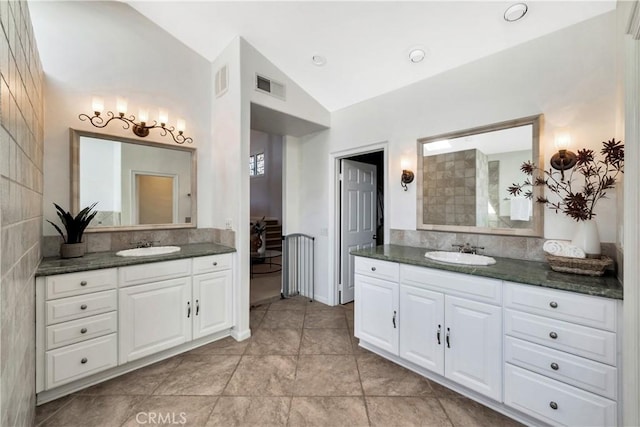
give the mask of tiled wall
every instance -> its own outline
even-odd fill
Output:
[[[215,243],[235,248],[235,232],[231,230],[208,228],[199,228],[197,229],[179,229],[109,232],[91,233],[85,233],[84,239],[87,243],[87,252],[114,251],[136,247],[138,242],[152,242],[154,246],[169,245],[181,245],[195,243]],[[43,236],[42,253],[44,257],[54,257],[59,255],[60,244],[62,240],[60,236]]]
[[[33,425],[35,402],[35,317],[34,274],[41,256],[40,237],[42,233],[43,143],[43,73],[33,33],[27,2],[1,0],[0,5],[0,179],[0,222],[1,236],[0,259],[0,426],[29,426]]]

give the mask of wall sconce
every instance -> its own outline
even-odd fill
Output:
[[[573,168],[577,161],[576,154],[568,150],[571,140],[570,134],[566,133],[562,133],[555,136],[555,145],[558,150],[558,152],[552,156],[550,163],[553,168],[561,171],[561,180],[564,181],[564,171]]]
[[[401,162],[402,171],[401,180],[401,185],[406,192],[408,189],[407,184],[413,182],[414,178],[414,173],[410,170],[408,168],[408,161],[407,161],[403,159]]]
[[[100,128],[104,128],[113,120],[119,120],[124,123],[123,128],[128,129],[131,127],[133,133],[139,137],[145,137],[149,135],[151,129],[159,129],[161,136],[171,135],[174,141],[179,144],[189,143],[193,142],[192,138],[184,136],[185,124],[184,120],[178,118],[176,127],[171,126],[167,126],[168,118],[168,111],[160,108],[159,117],[160,123],[154,120],[152,124],[149,124],[149,111],[146,109],[139,109],[139,122],[134,115],[126,116],[127,108],[127,101],[123,98],[117,98],[116,106],[117,110],[117,115],[110,111],[105,112],[107,117],[106,121],[101,115],[104,108],[104,101],[100,98],[94,97],[92,101],[92,107],[95,115],[91,116],[83,113],[78,116],[81,121],[88,121],[94,126]]]

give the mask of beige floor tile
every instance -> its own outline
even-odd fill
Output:
[[[235,372],[224,391],[223,395],[240,396],[291,396],[295,377],[297,357],[293,356],[283,356],[271,355],[261,356],[245,355],[242,358]]]
[[[498,427],[511,427],[522,426],[522,424],[467,398],[440,398],[439,400],[452,423],[456,427],[483,427],[487,426]]]
[[[300,354],[321,354],[325,355],[338,354],[353,354],[353,349],[351,339],[346,329],[303,329],[302,341],[300,349]]]
[[[277,311],[284,310],[305,311],[310,304],[309,299],[302,297],[291,297],[293,298],[282,299],[272,302],[269,307],[269,310]]]
[[[249,343],[249,340],[237,341],[231,337],[227,337],[222,339],[200,347],[190,351],[187,355],[192,354],[222,355],[243,355]]]
[[[434,426],[451,427],[452,425],[437,398],[403,397],[365,397],[369,418],[372,426],[378,426],[382,427],[393,426],[399,427],[404,426],[408,427],[419,426]]]
[[[348,327],[345,314],[343,310],[333,311],[335,310],[314,310],[312,311],[307,311],[304,322],[304,328],[342,328],[346,329]]]
[[[352,355],[301,355],[299,358],[295,382],[294,393],[295,396],[357,396],[362,395],[362,390],[358,376],[355,359]]]
[[[246,354],[257,355],[297,355],[300,347],[301,335],[301,329],[263,329],[261,328],[254,333],[250,341]]]
[[[266,313],[266,310],[251,310],[249,314],[250,320],[250,328],[253,330],[259,328],[261,324]]]
[[[352,427],[369,426],[365,406],[362,397],[294,397],[292,401],[288,425],[292,427],[303,426],[318,426],[322,427],[331,426],[347,426]]]
[[[96,395],[150,395],[171,373],[182,361],[182,356],[177,356],[139,369],[80,391],[77,394]]]
[[[340,305],[334,306],[330,306],[317,301],[314,301],[307,306],[307,311],[311,311],[324,310],[340,312],[344,313],[346,311]]]
[[[263,319],[260,328],[290,328],[301,329],[303,325],[305,315],[305,311],[283,310],[268,310]]]
[[[215,356],[201,355],[190,355],[184,357],[182,362],[158,387],[153,394],[158,395],[204,395],[213,396],[221,394],[229,379],[235,370],[240,360],[240,356],[234,355],[219,355]]]
[[[238,427],[242,426],[251,427],[260,426],[264,427],[271,426],[285,426],[287,421],[291,399],[290,397],[228,397],[224,396],[220,397],[205,427]]]
[[[186,426],[199,427],[205,424],[216,403],[217,397],[203,396],[151,396],[135,406],[132,414],[123,425],[123,427],[135,427],[143,425],[158,426]]]
[[[374,396],[420,396],[431,395],[432,391],[429,381],[425,378],[381,357],[374,354],[366,354],[357,356],[358,367],[365,395]]]
[[[35,417],[34,424],[38,426],[54,414],[59,410],[64,407],[72,401],[76,396],[74,395],[68,395],[66,396],[45,404],[36,407],[35,412]]]
[[[77,396],[66,406],[44,422],[41,426],[52,427],[119,427],[132,413],[136,404],[145,398],[141,396]]]

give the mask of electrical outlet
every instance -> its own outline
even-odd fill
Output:
[[[228,230],[232,230],[233,228],[232,219],[226,219],[225,224],[225,228]]]

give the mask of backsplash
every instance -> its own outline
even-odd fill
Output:
[[[154,246],[171,245],[182,245],[196,243],[214,243],[235,248],[235,232],[231,230],[211,228],[198,228],[196,229],[174,229],[108,232],[90,233],[84,233],[84,239],[87,244],[87,252],[117,251],[136,247],[139,242],[152,242]],[[60,244],[62,240],[60,236],[42,236],[42,253],[44,257],[54,257],[59,256]]]

